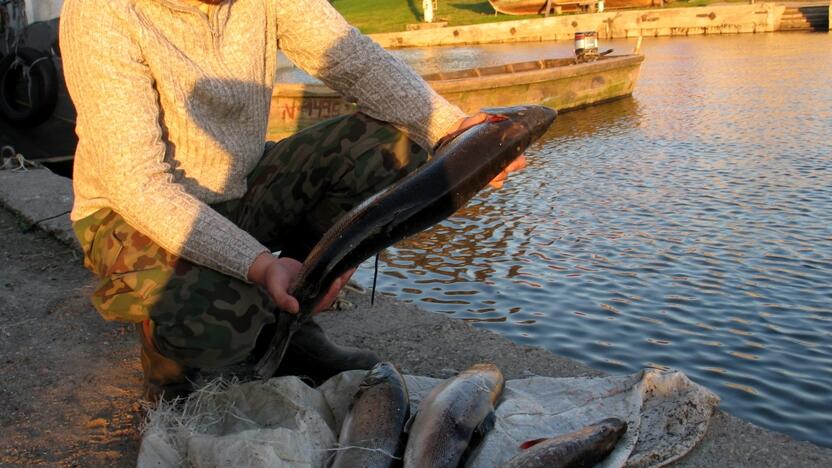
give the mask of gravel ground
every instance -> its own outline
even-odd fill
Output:
[[[0,207],[0,356],[0,372],[3,376],[0,386],[0,465],[129,466],[135,464],[140,436],[137,429],[141,419],[139,400],[141,376],[137,343],[132,327],[106,322],[92,309],[87,298],[92,278],[81,265],[80,254],[42,232],[22,233],[22,221]]]

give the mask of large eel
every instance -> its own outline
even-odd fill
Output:
[[[309,254],[293,284],[291,294],[300,302],[300,311],[296,314],[279,313],[277,326],[269,347],[255,367],[257,374],[263,378],[269,378],[276,372],[293,334],[311,314],[314,306],[334,279],[390,245],[442,221],[463,206],[549,128],[556,116],[555,110],[541,106],[519,106],[487,110],[489,117],[485,122],[470,128],[441,145],[432,159],[417,170],[369,198],[346,214],[327,231]]]

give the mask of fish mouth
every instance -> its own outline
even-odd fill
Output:
[[[599,427],[603,433],[610,435],[604,438],[605,441],[604,446],[606,450],[613,450],[622,436],[626,433],[628,426],[627,422],[617,418],[608,418],[594,424]]]
[[[595,424],[601,426],[605,426],[609,430],[613,432],[620,433],[626,432],[628,426],[626,422],[618,418],[607,418]]]
[[[481,378],[480,382],[490,388],[491,392],[490,398],[492,405],[496,406],[502,395],[504,389],[505,381],[504,377],[498,367],[491,363],[478,363],[463,372],[462,374],[475,375]]]
[[[397,373],[395,366],[389,362],[379,362],[369,371],[362,381],[361,386],[370,386],[379,384],[387,381]]]
[[[551,108],[542,106],[514,106],[510,107],[487,108],[482,111],[486,113],[506,117],[514,122],[522,124],[527,128],[531,136],[532,141],[539,139],[551,126],[557,116],[557,111]]]

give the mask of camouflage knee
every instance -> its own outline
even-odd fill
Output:
[[[138,322],[148,319],[153,320],[153,339],[160,352],[169,358],[188,366],[205,368],[220,367],[245,360],[254,348],[258,334],[265,325],[274,322],[274,308],[268,296],[256,286],[192,263],[169,253],[130,226],[121,216],[109,209],[103,209],[73,225],[85,255],[85,265],[101,279],[91,297],[94,306],[105,319]]]
[[[408,138],[407,134],[390,125],[359,113],[334,118],[306,129],[291,137],[283,140],[269,148],[249,178],[249,189],[239,206],[237,223],[266,245],[281,249],[280,244],[273,237],[299,228],[322,233],[342,215],[367,198],[418,168],[428,160],[428,153]]]

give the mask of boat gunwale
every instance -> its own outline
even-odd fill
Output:
[[[540,15],[544,14],[546,6],[546,0],[543,0],[542,5],[536,11],[532,12],[525,12],[525,10],[521,12],[518,10],[504,9],[500,7],[491,0],[488,0],[488,2],[495,11],[495,12],[507,15],[515,16],[536,15]],[[554,6],[556,2],[552,1],[552,6]]]
[[[596,61],[577,64],[567,64],[529,70],[458,78],[426,80],[436,91],[461,91],[469,88],[490,89],[518,83],[506,83],[510,77],[512,81],[518,78],[523,78],[519,83],[526,84],[532,84],[610,70],[629,66],[633,67],[640,66],[644,59],[643,54],[627,54],[604,57]],[[283,98],[341,98],[340,94],[321,83],[278,83],[275,87],[272,97]],[[533,60],[493,66],[498,67],[514,66],[530,63],[540,62],[542,60]],[[477,70],[476,68],[455,71],[454,73]],[[429,77],[437,74],[425,74]]]
[[[464,78],[428,81],[437,92],[450,92],[474,89],[490,89],[521,84],[534,84],[603,72],[615,69],[639,67],[644,59],[643,55],[637,54],[614,56],[597,61],[578,64],[571,64],[541,69]]]
[[[535,11],[522,9],[522,10],[499,7],[491,0],[487,1],[497,13],[513,16],[521,16],[544,15],[546,11],[546,0],[542,0],[539,8]],[[647,3],[647,0],[644,0],[630,4],[610,6],[605,5],[605,10],[613,10],[632,9],[649,8],[653,6],[654,2]],[[551,4],[552,11],[557,6],[569,6],[578,5],[582,2],[578,0],[553,0]]]

